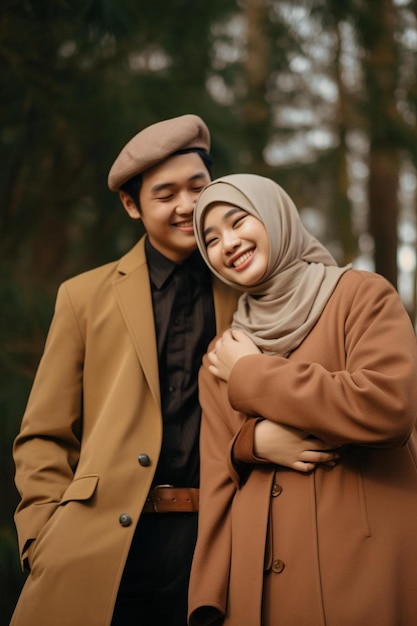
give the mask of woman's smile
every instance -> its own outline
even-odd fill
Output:
[[[254,248],[252,250],[244,252],[238,256],[235,260],[233,260],[231,264],[234,268],[238,270],[242,270],[246,268],[249,264],[255,253],[255,252]]]

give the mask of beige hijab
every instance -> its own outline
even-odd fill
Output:
[[[198,246],[205,261],[212,271],[224,282],[243,292],[239,300],[232,326],[245,331],[263,352],[288,356],[305,338],[319,318],[341,275],[349,269],[350,265],[340,268],[325,247],[305,229],[294,204],[289,196],[278,184],[267,178],[250,174],[236,174],[214,180],[201,193],[194,212],[194,228]],[[269,237],[270,250],[268,268],[262,280],[254,286],[244,287],[222,277],[210,264],[204,241],[204,214],[208,207],[215,202],[223,202],[243,209],[263,222]]]

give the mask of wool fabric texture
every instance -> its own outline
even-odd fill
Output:
[[[118,191],[122,185],[133,177],[160,163],[178,151],[198,148],[210,152],[210,134],[207,126],[199,116],[192,114],[187,114],[150,125],[138,133],[124,146],[110,169],[108,177],[108,187],[113,191]]]
[[[329,252],[303,225],[295,204],[283,188],[270,179],[252,174],[236,174],[216,179],[206,186],[198,199],[194,214],[194,226],[197,243],[203,258],[214,274],[227,284],[245,293],[240,296],[231,327],[243,330],[263,352],[287,356],[303,341],[319,318],[339,279],[352,265],[340,267]],[[269,240],[269,262],[264,277],[254,286],[244,286],[226,279],[211,266],[204,241],[204,216],[211,204],[219,202],[239,207],[260,220],[265,226]]]

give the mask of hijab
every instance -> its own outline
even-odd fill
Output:
[[[243,292],[239,299],[237,309],[233,318],[232,327],[243,330],[263,352],[287,356],[303,341],[319,318],[339,279],[351,266],[339,267],[333,257],[321,243],[304,228],[295,205],[287,193],[271,179],[251,174],[235,174],[216,179],[206,186],[200,194],[194,213],[194,231],[201,255],[213,273],[227,284]],[[262,279],[253,286],[243,286],[223,277],[210,263],[204,240],[204,215],[209,206],[218,202],[230,204],[240,208],[258,219],[264,224],[269,240],[269,260],[267,269]]]

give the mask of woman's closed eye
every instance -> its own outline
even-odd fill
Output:
[[[249,214],[245,213],[240,215],[232,221],[232,228],[234,229],[240,226],[240,225],[245,219],[248,215]]]
[[[219,237],[212,235],[211,236],[206,238],[205,240],[205,244],[206,248],[207,248],[213,245],[217,242],[219,241]]]

